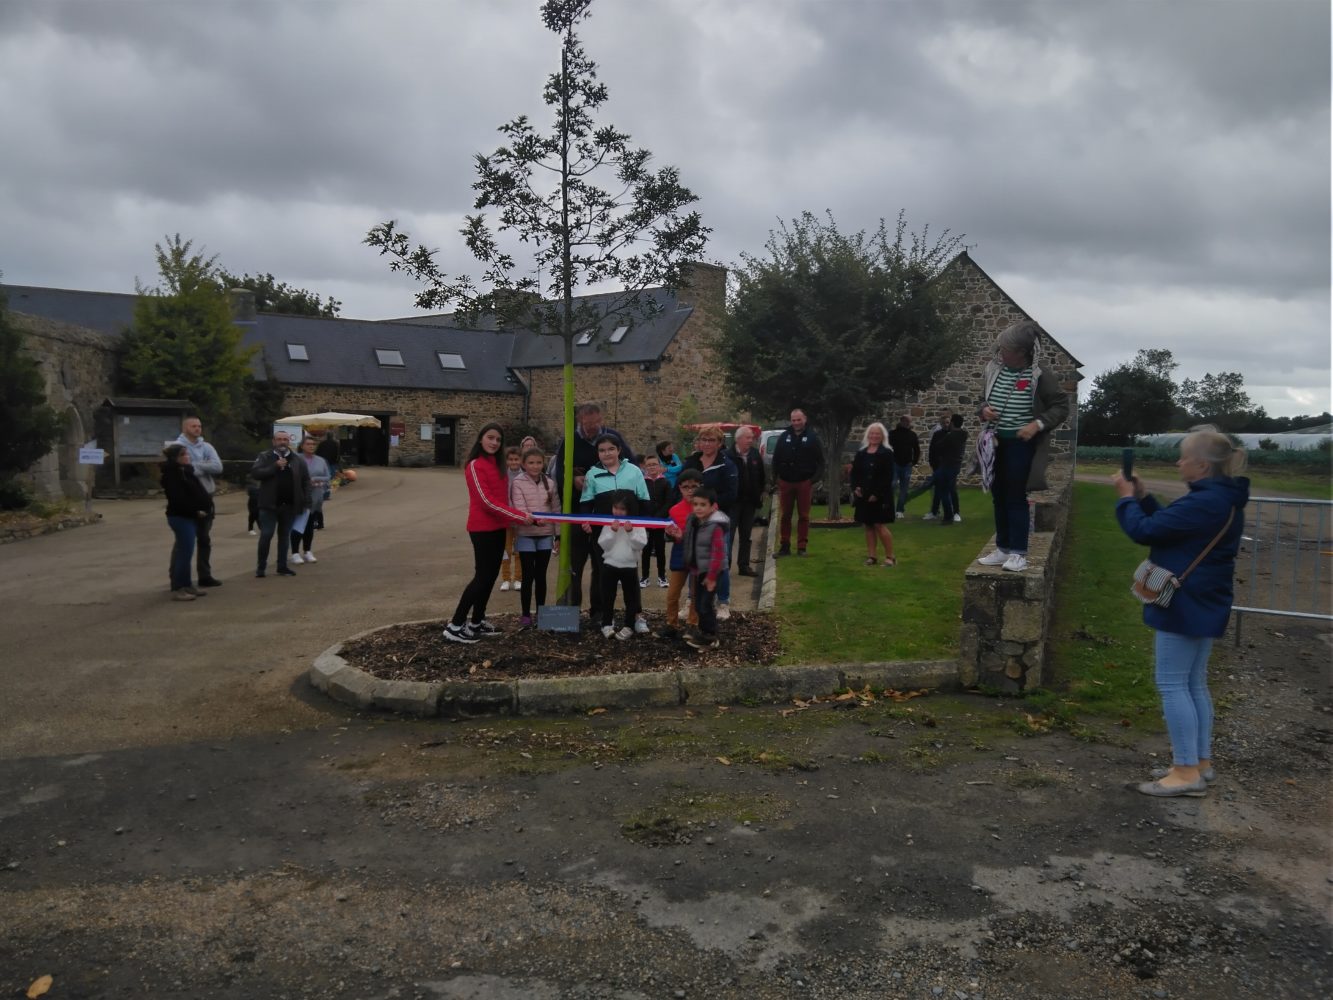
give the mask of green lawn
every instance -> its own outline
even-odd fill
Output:
[[[929,506],[924,497],[912,503],[917,512],[891,526],[898,565],[892,568],[863,566],[866,553],[863,527],[812,528],[807,558],[787,557],[779,560],[777,609],[785,663],[943,659],[957,656],[963,572],[994,533],[990,497],[976,490],[963,490],[959,498],[965,521],[949,527],[919,519]],[[776,540],[778,520],[774,517],[770,537]],[[814,518],[826,516],[824,508],[815,507]],[[844,506],[843,515],[850,517],[850,506]]]

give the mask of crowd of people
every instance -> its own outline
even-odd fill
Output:
[[[682,459],[668,440],[639,458],[619,431],[605,426],[599,405],[587,402],[577,409],[575,433],[549,456],[533,437],[507,448],[501,424],[482,426],[464,465],[473,571],[442,634],[447,641],[473,644],[500,631],[486,617],[494,586],[519,591],[522,628],[535,625],[534,613],[546,604],[550,559],[559,553],[561,520],[573,521],[567,600],[580,607],[587,575],[589,623],[608,639],[629,640],[649,632],[639,592],[654,585],[666,589],[666,628],[700,650],[719,646],[719,622],[730,618],[731,566],[742,576],[754,576],[751,534],[770,484],[750,426],[739,426],[728,449],[721,424],[698,426],[692,453]],[[1213,641],[1225,631],[1233,600],[1232,583],[1248,495],[1244,451],[1212,428],[1197,428],[1181,441],[1178,467],[1188,493],[1164,507],[1132,476],[1116,474],[1116,517],[1129,539],[1150,549],[1132,588],[1144,605],[1143,620],[1154,631],[1155,677],[1172,746],[1172,763],[1135,788],[1151,797],[1202,796],[1215,779],[1211,743],[1213,713],[1206,672]],[[991,496],[996,542],[977,562],[1016,573],[1026,569],[1030,529],[1028,491],[1045,489],[1050,435],[1069,415],[1067,395],[1037,359],[1040,328],[1026,320],[1003,330],[984,376],[973,467]],[[891,523],[905,517],[908,501],[928,490],[932,504],[923,518],[949,527],[962,521],[957,484],[969,451],[963,416],[945,408],[932,428],[923,456],[931,469],[923,484],[911,486],[924,452],[910,415],[902,415],[891,432],[880,421],[869,423],[848,470],[854,519],[864,527],[867,565],[896,566]],[[249,534],[258,536],[255,577],[265,578],[273,541],[277,539],[276,574],[294,577],[293,564],[317,563],[313,542],[339,461],[337,441],[305,435],[295,450],[288,432],[279,430],[249,470]],[[195,601],[220,584],[211,567],[214,496],[224,466],[195,415],[183,419],[180,436],[164,449],[161,480],[173,542],[168,569],[173,601]],[[773,446],[772,473],[779,517],[777,557],[792,556],[793,517],[797,557],[807,554],[813,489],[824,470],[824,448],[803,409],[796,408]],[[574,511],[561,511],[566,449],[572,450]]]

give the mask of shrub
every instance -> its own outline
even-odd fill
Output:
[[[0,510],[19,510],[26,509],[32,502],[32,492],[27,483],[16,477],[13,476],[0,480]]]

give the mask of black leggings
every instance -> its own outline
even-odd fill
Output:
[[[552,551],[548,548],[531,552],[525,551],[518,553],[522,574],[520,590],[522,616],[530,616],[531,600],[535,586],[536,603],[539,608],[546,604],[547,588],[547,573]]]
[[[462,626],[471,612],[472,623],[479,623],[485,618],[486,606],[499,573],[505,550],[505,528],[494,530],[469,533],[474,552],[474,575],[464,590],[451,621],[454,626]]]
[[[650,575],[650,567],[652,556],[656,556],[659,578],[666,578],[665,561],[665,529],[659,528],[648,528],[647,533],[647,543],[642,554],[642,576],[647,579]]]
[[[293,554],[300,552],[303,546],[305,552],[309,552],[312,546],[316,525],[317,511],[311,511],[303,532],[291,531],[291,550]]]

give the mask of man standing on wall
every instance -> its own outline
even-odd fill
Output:
[[[791,525],[793,506],[798,510],[797,538],[797,556],[805,556],[808,544],[809,522],[813,482],[821,474],[824,463],[822,445],[815,431],[809,427],[805,412],[798,408],[792,410],[790,426],[779,438],[774,450],[773,469],[777,482],[781,514],[780,527],[780,546],[777,556],[790,556]]]
[[[571,513],[579,509],[579,501],[584,489],[588,471],[597,466],[599,461],[595,443],[598,436],[605,434],[619,440],[621,461],[637,465],[637,460],[629,445],[618,431],[603,426],[603,416],[600,404],[587,401],[577,407],[575,432],[573,444],[573,510],[565,513]],[[591,555],[592,537],[575,527],[570,533],[570,564],[569,599],[572,606],[581,607],[583,570]],[[589,612],[595,621],[600,614],[600,585],[594,560],[593,572],[589,584]],[[564,456],[567,442],[562,440],[557,450],[554,462],[554,476],[562,503],[564,495]]]
[[[213,576],[211,569],[211,529],[215,516],[215,507],[213,501],[216,489],[215,476],[222,475],[223,467],[219,454],[202,436],[202,423],[198,416],[188,416],[182,420],[182,433],[175,440],[189,451],[194,474],[209,496],[208,515],[197,522],[197,578],[199,587],[217,587],[223,584]],[[174,548],[172,558],[174,564],[175,554]]]

